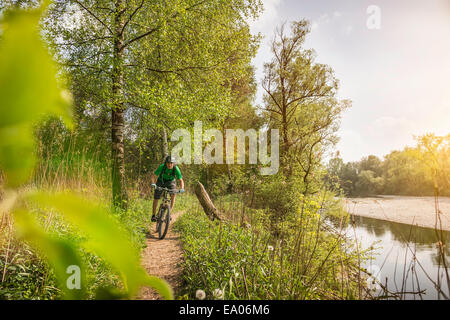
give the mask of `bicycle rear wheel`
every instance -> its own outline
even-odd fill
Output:
[[[162,208],[160,214],[161,212],[160,218],[160,222],[158,231],[159,235],[159,239],[163,239],[166,236],[170,222],[170,207],[168,206]]]

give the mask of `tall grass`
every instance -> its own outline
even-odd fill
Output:
[[[67,131],[58,119],[50,118],[35,129],[38,162],[30,182],[25,188],[56,191],[73,191],[93,200],[104,203],[105,207],[109,207],[111,195],[109,165],[105,158],[105,145],[93,134]],[[58,288],[55,276],[52,269],[45,260],[42,260],[30,246],[16,238],[13,219],[9,213],[1,211],[0,222],[0,299],[61,299],[62,292]],[[151,203],[139,198],[138,190],[130,190],[130,205],[127,211],[114,211],[123,228],[127,230],[134,246],[140,249],[146,245],[146,234],[151,224]],[[112,287],[121,288],[120,279],[107,263],[100,258],[82,250],[81,254],[88,265],[87,279],[88,297],[94,298],[98,288]],[[35,213],[46,231],[54,233],[63,238],[70,238],[76,242],[84,238],[77,231],[71,228],[52,212],[40,211]]]
[[[193,204],[186,214],[176,222],[176,227],[181,233],[185,255],[184,272],[185,290],[180,294],[183,299],[194,299],[197,288],[205,291],[207,299],[217,298],[217,290],[221,290],[225,299],[362,299],[370,296],[365,284],[367,276],[360,268],[361,261],[367,258],[368,252],[361,250],[355,251],[355,244],[337,230],[332,230],[323,223],[323,217],[319,211],[320,206],[316,199],[305,199],[304,204],[293,220],[284,222],[280,227],[280,232],[276,235],[270,230],[271,224],[263,211],[243,207],[236,197],[231,196],[218,202],[228,215],[228,222],[212,222],[207,219],[197,204]]]
[[[102,139],[101,135],[90,132],[76,131],[67,131],[58,119],[51,118],[41,124],[36,130],[38,163],[35,169],[32,181],[32,185],[38,188],[61,190],[76,190],[86,195],[93,195],[97,197],[109,198],[111,182],[109,162],[107,160],[108,151],[106,144]]]

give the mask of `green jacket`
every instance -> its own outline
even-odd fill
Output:
[[[182,177],[181,172],[177,165],[172,168],[174,169],[168,169],[164,162],[154,171],[154,174],[158,176],[158,179],[162,179],[164,182],[167,181],[173,181],[176,177],[179,181]]]

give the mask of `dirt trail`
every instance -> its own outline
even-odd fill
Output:
[[[182,270],[180,264],[183,260],[183,253],[180,239],[178,233],[173,230],[173,225],[176,220],[183,212],[177,212],[172,215],[172,220],[167,235],[163,240],[159,240],[155,232],[155,224],[153,223],[151,232],[147,237],[147,246],[143,252],[142,257],[142,264],[150,275],[159,277],[167,281],[171,286],[173,288],[175,297],[181,285],[181,276]],[[145,287],[141,291],[137,299],[142,300],[162,300],[161,296],[153,290]]]

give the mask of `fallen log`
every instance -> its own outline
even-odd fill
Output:
[[[226,220],[222,214],[220,212],[214,205],[204,187],[200,182],[197,182],[197,184],[195,188],[195,193],[204,211],[208,218],[212,221],[216,220],[215,219],[223,221]]]

